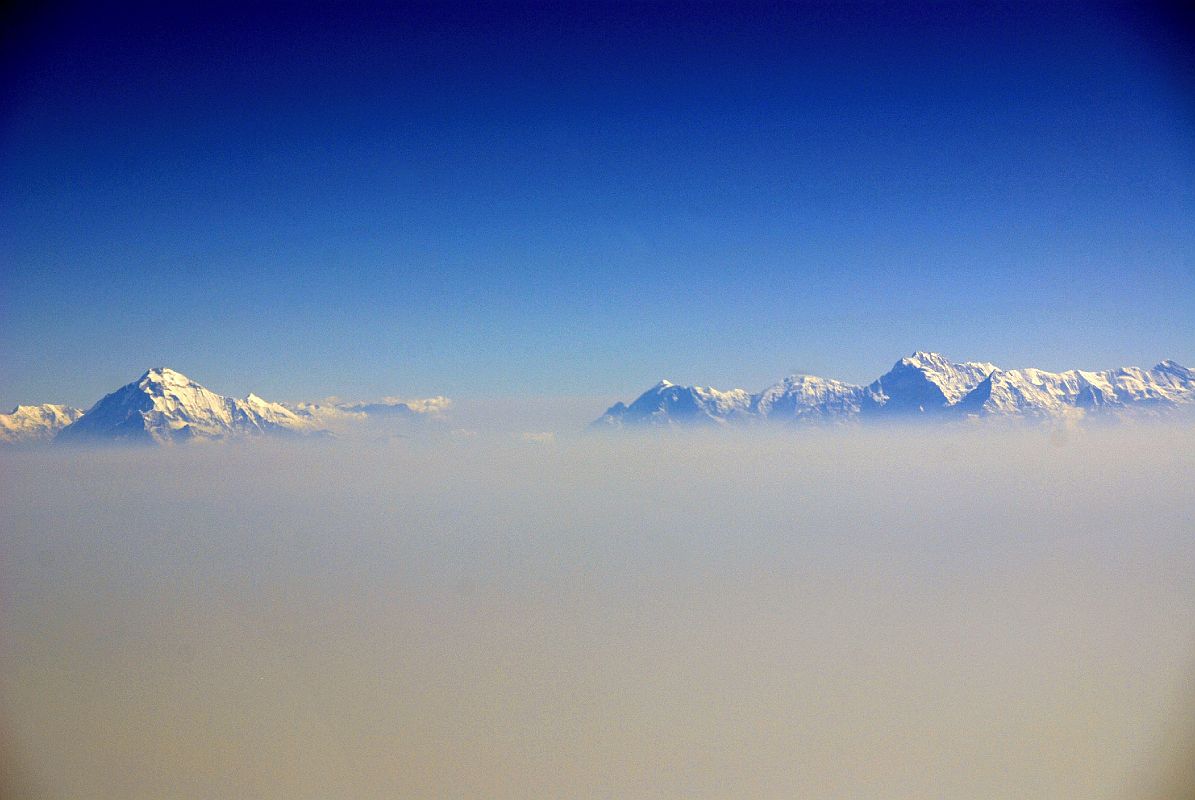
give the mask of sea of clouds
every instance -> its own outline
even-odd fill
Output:
[[[1140,426],[1083,430],[863,429],[556,437],[538,429],[380,441],[264,442],[138,450],[50,450],[0,453],[0,796],[37,798],[326,798],[461,797],[1164,798],[1193,786],[1195,716],[1195,426]]]

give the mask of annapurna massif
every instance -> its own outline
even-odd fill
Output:
[[[1163,361],[1151,368],[1125,367],[1100,371],[1072,370],[1056,373],[1035,369],[1004,370],[988,362],[954,362],[937,353],[917,352],[896,362],[890,370],[865,387],[800,373],[754,394],[742,389],[723,391],[707,387],[678,385],[662,380],[628,405],[620,402],[610,407],[591,427],[602,428],[703,425],[714,426],[764,422],[799,423],[886,419],[956,419],[994,417],[1047,420],[1095,415],[1163,414],[1180,410],[1195,411],[1195,373],[1172,361]]]
[[[59,405],[18,406],[12,414],[0,414],[0,443],[15,444],[112,442],[166,444],[195,440],[226,440],[262,436],[327,436],[338,426],[372,417],[413,417],[438,415],[450,402],[442,397],[403,402],[298,404],[292,405],[267,401],[252,393],[244,398],[227,397],[211,391],[184,375],[169,368],[153,368],[134,381],[101,398],[86,411]]]

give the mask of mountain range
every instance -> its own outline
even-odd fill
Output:
[[[804,374],[794,374],[756,393],[659,382],[629,404],[616,403],[589,426],[596,429],[643,427],[726,426],[766,423],[797,424],[836,423],[875,420],[952,420],[995,418],[1044,421],[1088,417],[1115,419],[1127,416],[1158,416],[1186,410],[1195,419],[1195,372],[1172,361],[1163,361],[1151,368],[1125,367],[1101,371],[1070,370],[1059,374],[1033,368],[1004,370],[989,362],[954,362],[937,353],[917,352],[896,362],[887,372],[865,386]],[[362,403],[327,402],[290,404],[266,401],[254,394],[238,399],[214,393],[179,372],[163,367],[150,369],[134,381],[101,398],[87,410],[52,404],[17,406],[11,414],[0,414],[0,444],[34,445],[49,443],[113,442],[167,444],[198,440],[227,440],[270,436],[325,437],[367,420],[439,418],[451,403],[444,397]]]
[[[1058,374],[1036,369],[1004,370],[989,362],[954,362],[937,353],[918,352],[897,361],[890,370],[865,387],[805,374],[792,375],[754,395],[742,389],[723,391],[707,387],[675,385],[665,379],[646,391],[630,404],[616,403],[590,426],[602,428],[703,425],[712,426],[765,422],[800,423],[890,419],[959,419],[989,417],[1008,417],[1043,421],[1092,415],[1156,415],[1178,410],[1195,411],[1195,375],[1190,369],[1166,360],[1149,369],[1126,367],[1102,371],[1069,370]]]
[[[375,417],[414,417],[439,415],[450,402],[442,397],[403,402],[393,399],[376,403],[305,403],[293,405],[267,401],[252,393],[243,399],[223,396],[211,391],[175,370],[162,367],[148,370],[138,379],[101,398],[86,411],[61,405],[19,406],[10,414],[0,414],[0,444],[19,444],[107,442],[169,444],[195,440],[226,440],[263,436],[328,436],[344,424]]]

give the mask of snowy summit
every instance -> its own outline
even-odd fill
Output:
[[[269,402],[252,394],[241,400],[214,393],[180,373],[163,367],[149,370],[137,380],[102,398],[77,420],[61,430],[55,440],[61,442],[77,442],[99,439],[167,443],[198,439],[216,440],[248,435],[277,434],[307,434],[316,432],[316,427],[281,404]]]

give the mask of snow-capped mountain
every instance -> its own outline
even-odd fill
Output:
[[[686,425],[720,425],[733,420],[745,419],[751,415],[752,396],[744,390],[737,389],[726,392],[699,386],[683,387],[663,379],[628,406],[620,402],[611,407],[594,424],[600,426],[616,426],[624,424],[662,426],[677,424]]]
[[[19,405],[9,414],[0,414],[0,444],[26,444],[46,441],[53,438],[61,429],[77,420],[84,413],[81,409],[55,404],[44,404],[40,405]]]
[[[865,387],[807,375],[794,375],[754,395],[740,389],[724,392],[708,388],[679,386],[663,380],[628,406],[618,402],[593,423],[593,427],[662,426],[701,423],[783,422],[798,423],[901,418],[958,419],[969,417],[1008,416],[1036,419],[1114,412],[1133,413],[1188,408],[1195,412],[1195,379],[1192,370],[1167,360],[1148,370],[1132,367],[1096,372],[1074,370],[1059,374],[1033,369],[1003,370],[988,362],[954,362],[936,353],[918,352],[897,361],[892,369]]]
[[[1135,366],[1097,372],[1078,370],[1056,373],[1035,369],[999,370],[992,373],[972,390],[957,406],[965,414],[982,416],[1001,415],[1047,418],[1075,412],[1098,413],[1150,410],[1159,411],[1195,403],[1195,378],[1191,370],[1172,361],[1164,361],[1147,370]]]
[[[253,394],[243,399],[230,398],[212,392],[178,372],[167,368],[156,368],[148,371],[137,380],[102,398],[79,418],[58,433],[55,442],[76,442],[102,440],[117,440],[163,444],[197,439],[218,440],[245,436],[271,434],[316,434],[321,430],[312,420],[303,418],[281,404],[269,402]]]
[[[659,425],[756,421],[819,422],[842,421],[864,416],[920,415],[942,411],[956,403],[997,367],[993,364],[968,362],[956,363],[934,353],[918,352],[896,362],[891,370],[866,387],[804,374],[790,376],[756,394],[740,389],[724,392],[704,387],[685,387],[662,381],[630,404],[617,403],[594,423],[595,427],[630,425]]]
[[[952,362],[938,354],[919,351],[896,362],[892,369],[868,386],[863,396],[862,410],[879,415],[914,415],[941,412],[958,402],[990,374],[998,369],[996,365],[984,362]]]
[[[761,418],[798,422],[811,421],[825,421],[852,417],[859,414],[864,397],[864,391],[862,387],[835,380],[801,374],[791,376],[753,396],[750,407],[753,414]]]
[[[337,400],[292,405],[268,401],[252,393],[243,399],[223,396],[211,391],[175,370],[163,367],[150,369],[139,378],[102,398],[86,411],[59,405],[19,406],[12,414],[0,415],[0,445],[46,442],[75,443],[113,441],[165,444],[193,440],[224,440],[263,436],[326,436],[352,433],[367,421],[376,420],[378,424],[369,429],[370,435],[395,434],[390,428],[404,420],[442,420],[452,401],[445,397],[403,399],[392,397],[372,402],[341,402]]]

